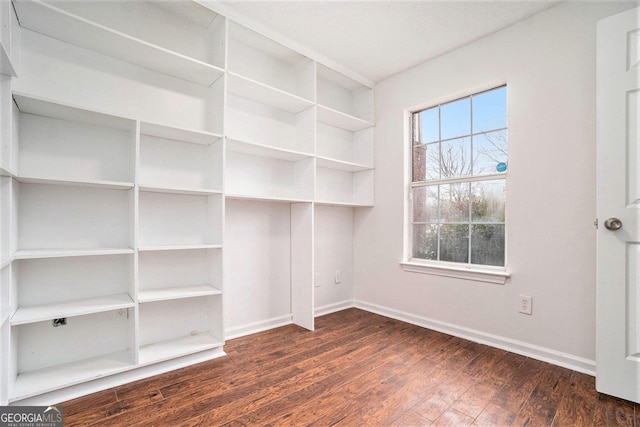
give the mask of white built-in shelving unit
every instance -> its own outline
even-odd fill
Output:
[[[22,27],[101,53],[150,69],[207,86],[211,85],[224,74],[224,18],[195,2],[175,4],[171,2],[131,2],[125,9],[114,7],[108,2],[70,2],[64,1],[46,2],[38,0],[15,0],[14,4]]]
[[[225,199],[246,199],[290,204],[291,240],[292,321],[313,330],[315,204],[357,207],[373,205],[373,88],[328,67],[294,49],[234,21],[197,2],[79,2],[28,0],[0,1],[0,345],[0,403],[45,402],[37,397],[120,374],[124,380],[138,369],[165,363],[164,370],[224,354],[223,300],[224,296],[223,249]],[[104,111],[38,95],[38,91],[15,90],[12,82],[20,80],[20,32],[30,31],[164,75],[189,85],[188,92],[202,94],[203,126],[189,130],[166,123],[155,123],[114,110]]]
[[[312,201],[314,196],[314,115],[315,95],[314,84],[315,62],[308,58],[241,25],[231,22],[229,26],[228,89],[227,107],[225,113],[225,132],[227,136],[227,150],[226,191],[229,196],[262,200],[295,201]]]
[[[318,203],[343,205],[368,206],[373,205],[373,92],[370,88],[325,66],[318,64],[317,75],[317,144],[316,199]]]
[[[19,400],[99,377],[205,350],[223,350],[222,310],[223,140],[220,134],[173,128],[110,115],[14,92],[12,152],[16,155],[16,176],[2,178],[3,218],[17,216],[10,221],[3,219],[2,233],[15,242],[15,249],[2,244],[3,265],[3,292],[11,294],[3,299],[3,316],[10,317],[8,332],[14,357],[9,359],[8,401]],[[39,343],[48,343],[58,351],[39,350]],[[54,319],[66,319],[68,324],[53,328]],[[73,344],[75,339],[82,339],[83,345]],[[6,211],[12,205],[16,212]]]

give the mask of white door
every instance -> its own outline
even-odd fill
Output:
[[[597,205],[599,224],[597,235],[597,371],[596,384],[598,391],[640,403],[640,8],[604,19],[597,24]]]

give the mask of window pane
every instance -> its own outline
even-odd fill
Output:
[[[415,140],[423,143],[427,143],[439,140],[439,127],[438,106],[421,112],[414,115],[414,120],[418,120],[417,129],[419,134]]]
[[[413,222],[436,222],[438,218],[438,186],[428,186],[426,187],[421,187],[413,188]]]
[[[430,179],[439,179],[439,143],[432,143],[434,144],[422,145],[413,147],[412,168],[412,182],[418,182]]]
[[[420,145],[413,147],[412,152],[412,181],[415,182],[422,181],[426,180],[426,146]]]
[[[471,139],[468,137],[445,141],[441,143],[441,153],[440,157],[441,173],[441,178],[449,178],[463,176],[467,176],[471,174]]]
[[[438,226],[434,224],[421,224],[413,226],[413,257],[416,258],[431,260],[437,260]]]
[[[446,139],[469,135],[471,127],[470,98],[465,98],[441,106],[441,139]]]
[[[488,174],[506,171],[507,157],[507,131],[504,130],[473,136],[473,175]],[[501,163],[503,163],[500,168],[497,166]]]
[[[472,100],[473,110],[473,133],[488,131],[507,127],[506,106],[506,87],[502,87],[473,96]]]
[[[440,227],[440,260],[444,261],[468,263],[469,226],[466,224],[445,224]]]
[[[492,225],[476,224],[472,225],[471,240],[471,263],[474,264],[500,266],[505,266],[505,225]]]
[[[457,183],[455,184],[440,185],[440,192],[441,222],[469,222],[469,183]]]
[[[472,222],[505,222],[505,180],[500,180],[482,181],[472,183],[471,194],[471,217]]]

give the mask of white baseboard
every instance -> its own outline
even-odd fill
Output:
[[[356,300],[353,306],[370,312],[433,330],[505,350],[511,352],[594,376],[596,371],[596,362],[591,360],[539,346],[508,338],[444,322],[415,315],[378,305]]]
[[[314,317],[317,317],[329,314],[350,308],[354,307],[354,300],[348,300],[323,306],[321,307],[316,307],[314,310]]]
[[[225,332],[225,339],[228,340],[272,329],[279,327],[288,325],[293,323],[292,316],[291,314],[285,315],[243,325],[227,329]]]

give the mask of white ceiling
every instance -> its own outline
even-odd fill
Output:
[[[504,1],[414,0],[361,0],[357,1],[315,0],[262,1],[228,0],[221,2],[223,7],[259,23],[333,61],[371,81],[376,82],[511,25],[558,3],[550,0],[521,1],[517,0]]]

